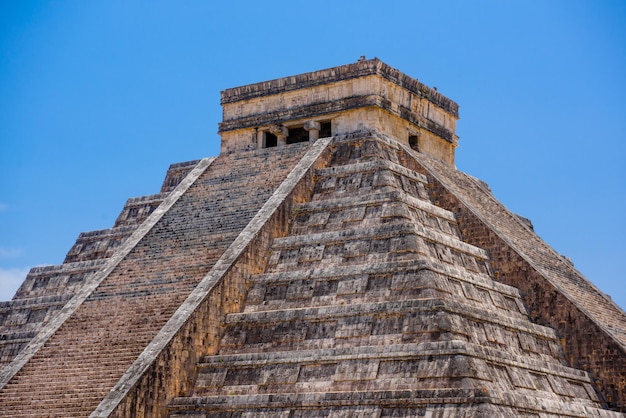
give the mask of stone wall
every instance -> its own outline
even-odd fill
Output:
[[[526,225],[495,200],[484,186],[462,173],[450,170],[439,163],[422,155],[413,154],[421,164],[415,166],[416,170],[428,176],[432,187],[430,193],[440,206],[455,213],[465,241],[489,251],[496,279],[520,289],[533,321],[554,328],[558,333],[570,365],[590,372],[596,382],[601,397],[611,409],[626,412],[626,345],[621,337],[625,335],[626,317],[623,311],[608,299],[566,261],[551,249]],[[520,245],[529,247],[522,252]]]

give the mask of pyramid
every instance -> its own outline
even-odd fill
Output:
[[[323,70],[222,91],[221,155],[170,166],[159,194],[129,199],[112,228],[81,234],[61,265],[33,268],[11,302],[0,304],[0,415],[10,417],[157,417],[183,418],[280,417],[619,417],[626,411],[626,314],[535,234],[529,221],[508,211],[491,193],[486,184],[454,168],[458,104],[375,58]]]

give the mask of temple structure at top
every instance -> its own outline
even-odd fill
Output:
[[[226,152],[279,146],[368,129],[373,129],[405,142],[414,149],[453,165],[458,138],[455,132],[458,115],[458,104],[433,89],[375,58],[337,67],[228,89],[222,92],[223,120],[219,127],[222,142],[221,151]]]

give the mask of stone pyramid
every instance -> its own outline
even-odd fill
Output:
[[[529,221],[513,214],[494,198],[485,183],[454,169],[456,103],[376,59],[223,91],[222,151],[218,157],[170,166],[160,194],[128,200],[112,229],[81,234],[62,265],[33,268],[12,301],[0,305],[0,415],[10,417],[169,417],[173,418],[292,417],[618,417],[626,410],[626,314],[535,234]]]

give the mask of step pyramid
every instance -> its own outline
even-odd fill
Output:
[[[618,417],[626,410],[626,314],[536,235],[528,221],[508,211],[481,181],[454,169],[456,103],[376,59],[223,91],[222,153],[216,157],[171,166],[159,194],[129,200],[112,229],[81,234],[61,265],[33,269],[13,300],[0,306],[0,415],[10,417],[384,417]]]
[[[555,330],[532,323],[518,289],[494,281],[487,252],[463,241],[455,214],[434,205],[428,192],[431,188],[426,177],[401,165],[400,161],[412,157],[402,147],[373,133],[360,139],[335,140],[336,154],[328,167],[316,170],[316,182],[311,200],[294,207],[289,235],[273,240],[266,272],[250,276],[248,293],[241,312],[228,314],[218,353],[199,360],[194,388],[188,395],[170,401],[170,417],[293,416],[337,417],[368,416],[614,416],[603,409],[588,373],[568,367]]]

